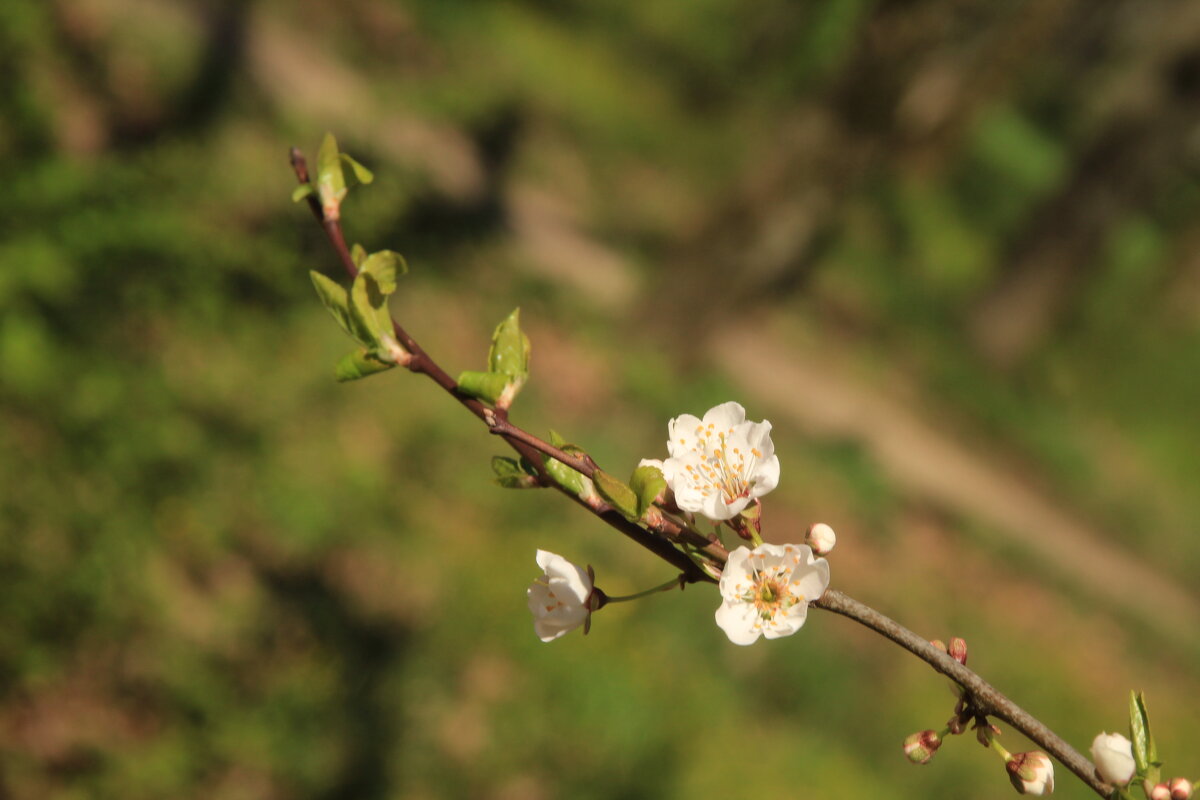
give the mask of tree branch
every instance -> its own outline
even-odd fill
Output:
[[[811,605],[848,617],[894,642],[926,662],[934,669],[950,678],[970,693],[973,707],[981,714],[1001,719],[1029,738],[1066,767],[1099,795],[1108,799],[1113,788],[1097,778],[1093,764],[1046,726],[1001,693],[977,674],[902,625],[864,604],[834,589],[828,589],[823,596]]]

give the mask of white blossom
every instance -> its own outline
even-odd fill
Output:
[[[532,583],[527,591],[528,605],[534,619],[535,634],[544,642],[549,642],[584,624],[590,612],[588,605],[593,588],[592,580],[584,570],[561,556],[548,551],[537,550],[536,562],[545,573]]]
[[[737,402],[728,402],[710,409],[701,419],[685,413],[669,422],[668,458],[662,464],[663,473],[680,509],[701,514],[716,521],[734,518],[754,499],[764,495],[776,487],[779,479],[779,464],[770,438],[771,424],[766,421],[759,423],[745,421],[745,409]]]
[[[719,583],[722,603],[715,613],[715,620],[734,644],[749,645],[763,635],[770,639],[791,635],[802,627],[806,619],[808,605],[822,596],[829,583],[829,567],[826,559],[814,557],[810,546],[763,544],[751,551],[743,545],[730,553]]]
[[[1109,734],[1103,732],[1095,737],[1091,747],[1091,754],[1098,773],[1107,782],[1120,786],[1126,785],[1131,781],[1136,769],[1131,742],[1123,736],[1117,733]]]

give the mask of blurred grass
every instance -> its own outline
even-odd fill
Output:
[[[449,370],[481,367],[491,326],[517,304],[534,340],[534,377],[514,416],[535,431],[556,427],[618,473],[661,451],[664,422],[752,390],[756,376],[720,370],[693,327],[770,314],[803,321],[783,335],[837,341],[871,393],[878,375],[904,374],[910,391],[1135,557],[1191,588],[1200,559],[1198,297],[1187,289],[1197,185],[1186,165],[1145,204],[1107,229],[1100,254],[1053,329],[1013,368],[997,369],[962,331],[975,303],[998,279],[1043,199],[1060,189],[1099,111],[1059,107],[1092,92],[1095,74],[1056,71],[1058,102],[1016,80],[928,159],[896,144],[831,195],[836,218],[801,289],[738,297],[741,274],[707,238],[787,203],[758,184],[788,172],[786,146],[803,122],[852,99],[854,120],[884,116],[858,69],[892,4],[687,3],[260,3],[15,2],[0,14],[0,280],[0,575],[0,792],[18,798],[740,797],[787,792],[818,798],[845,795],[1000,798],[1011,792],[993,758],[956,740],[928,768],[912,768],[898,754],[905,734],[942,723],[953,703],[940,678],[843,620],[816,613],[800,637],[755,648],[732,648],[710,622],[715,595],[701,587],[603,611],[591,633],[542,646],[531,634],[523,594],[539,546],[594,565],[607,592],[625,594],[666,579],[663,568],[566,503],[536,493],[505,493],[488,485],[496,440],[425,381],[397,374],[339,387],[331,366],[348,346],[312,297],[305,271],[335,266],[305,208],[290,205],[286,148],[332,131],[380,177],[346,206],[352,239],[410,254],[413,266],[393,309]],[[785,481],[767,508],[772,532],[784,538],[823,518],[843,535],[833,563],[836,584],[930,636],[966,635],[980,672],[1085,750],[1095,732],[1121,728],[1128,688],[1146,688],[1168,770],[1193,770],[1185,743],[1199,725],[1196,648],[1145,632],[1118,611],[1126,585],[1101,604],[970,515],[905,495],[859,441],[810,439],[788,423],[776,425]],[[913,10],[944,21],[944,36],[972,23],[985,41],[1005,20],[963,21],[944,3]],[[567,265],[619,288],[607,302]],[[902,27],[895,34],[896,83],[907,76]],[[1064,774],[1059,795],[1086,797]],[[206,52],[223,68],[202,80]]]

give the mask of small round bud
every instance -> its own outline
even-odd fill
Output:
[[[1193,794],[1193,787],[1191,782],[1187,778],[1178,777],[1172,779],[1169,783],[1170,796],[1171,800],[1190,800]]]
[[[1011,783],[1020,794],[1043,795],[1052,793],[1054,786],[1053,764],[1047,754],[1037,751],[1014,754],[1006,765]]]
[[[927,764],[942,744],[942,739],[936,731],[926,730],[909,735],[904,741],[904,754],[909,761],[915,764]]]
[[[829,525],[822,523],[816,523],[809,528],[806,534],[805,541],[817,555],[826,555],[836,546],[836,535],[834,531]]]
[[[1091,754],[1096,767],[1096,772],[1104,781],[1119,786],[1126,786],[1131,780],[1137,768],[1132,753],[1132,744],[1128,739],[1117,733],[1109,734],[1103,732],[1095,737],[1091,747]]]
[[[946,645],[941,639],[935,639],[930,641],[931,645],[944,653],[948,653],[948,649]]]
[[[1147,794],[1149,800],[1170,800],[1171,793],[1168,784],[1164,782],[1160,782],[1152,787]]]
[[[949,655],[961,664],[965,665],[967,661],[967,645],[964,639],[957,637],[952,637],[949,643],[948,650]]]

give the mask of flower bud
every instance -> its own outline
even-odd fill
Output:
[[[1117,733],[1109,734],[1103,732],[1095,737],[1091,747],[1091,754],[1096,767],[1096,772],[1104,781],[1119,786],[1125,786],[1131,781],[1136,769],[1136,765],[1132,753],[1132,744],[1128,739]]]
[[[926,730],[912,734],[905,739],[903,747],[906,758],[914,764],[927,764],[942,744],[942,739],[936,731]]]
[[[945,653],[948,653],[948,649],[946,645],[942,640],[938,639],[930,640],[930,644],[937,649]]]
[[[1187,778],[1178,777],[1172,779],[1169,784],[1170,796],[1171,800],[1190,800],[1193,794],[1193,787],[1191,782]]]
[[[1151,800],[1170,800],[1171,793],[1168,784],[1164,782],[1160,782],[1149,789],[1146,796]]]
[[[1053,793],[1054,784],[1053,765],[1047,754],[1037,751],[1014,754],[1006,765],[1011,783],[1020,794],[1041,795]]]
[[[805,541],[817,555],[826,555],[836,546],[836,534],[830,526],[824,523],[816,523],[809,528],[806,534]]]
[[[967,645],[964,639],[957,637],[952,637],[949,643],[947,652],[953,658],[961,664],[965,665],[967,661]]]

